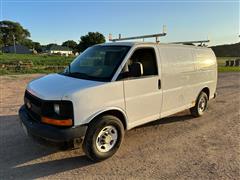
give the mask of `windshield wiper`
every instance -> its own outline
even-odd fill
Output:
[[[87,75],[89,74],[78,72],[68,72],[68,75],[73,77],[84,78],[92,78],[92,76]]]
[[[66,76],[77,78],[90,80],[105,81],[109,81],[105,78],[101,78],[93,76],[91,76],[85,73],[79,72],[69,72],[71,71],[60,73]]]
[[[68,67],[68,71],[65,73],[63,73],[71,76],[76,76],[76,77],[80,76],[89,77],[87,74],[79,72],[71,72],[71,64],[69,64]]]

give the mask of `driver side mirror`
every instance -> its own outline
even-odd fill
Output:
[[[139,76],[143,75],[143,68],[142,63],[138,62],[134,62],[133,64],[129,65],[129,70],[130,76],[135,77],[141,77]]]

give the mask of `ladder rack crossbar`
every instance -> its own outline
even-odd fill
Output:
[[[120,38],[113,39],[109,38],[109,41],[114,41],[112,42],[120,41],[129,40],[138,39],[153,38],[155,37],[156,38],[164,36],[166,36],[167,33],[159,33],[157,34],[145,35],[141,36],[137,36],[131,37],[121,38],[121,36],[118,37]]]
[[[190,41],[176,42],[171,42],[168,44],[191,44],[200,43],[200,44],[204,43],[208,43],[211,41],[209,40],[200,40],[196,41]]]

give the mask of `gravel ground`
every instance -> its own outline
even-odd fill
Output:
[[[26,85],[30,80],[41,75],[0,76],[0,90],[1,94],[0,99],[0,179],[33,179],[37,178],[44,179],[150,179],[240,179],[240,89],[240,73],[219,73],[218,96],[216,100],[211,101],[208,112],[202,118],[192,118],[188,110],[170,117],[159,120],[131,130],[126,133],[124,142],[116,155],[105,161],[98,163],[93,163],[88,160],[81,149],[66,151],[59,151],[55,148],[42,146],[34,142],[25,135],[19,124],[19,120],[17,114],[18,109],[23,102],[23,95]]]

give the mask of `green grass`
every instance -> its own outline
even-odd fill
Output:
[[[50,73],[59,72],[63,70],[75,57],[69,57],[53,55],[43,55],[23,54],[16,54],[0,53],[0,75],[13,74],[22,74],[43,73]],[[225,67],[225,61],[228,60],[234,60],[238,58],[236,57],[219,57],[217,58],[218,64],[218,68],[219,72],[240,72],[240,67]],[[33,63],[33,68],[17,69],[11,68],[7,69],[2,67],[3,64],[18,64],[16,63],[20,61],[24,63]]]
[[[73,57],[69,57],[54,55],[43,55],[25,54],[15,54],[1,53],[0,56],[0,64],[7,63],[11,63],[19,61],[26,62],[32,62],[34,66],[43,66],[56,65],[54,66],[60,65],[62,66],[67,65],[75,58]]]
[[[240,72],[240,67],[227,67],[219,66],[218,68],[218,72]]]
[[[44,55],[24,54],[16,54],[0,53],[0,75],[9,74],[17,74],[46,73],[50,73],[62,71],[75,57],[69,57],[54,55]],[[18,69],[11,68],[7,69],[2,67],[3,64],[10,64],[15,65],[20,61],[24,63],[32,63],[34,67],[30,68]],[[58,68],[55,67],[60,67]]]
[[[240,57],[217,57],[218,67],[218,72],[240,72],[240,67],[234,67],[236,66],[230,67],[226,67],[225,64],[226,60],[234,60],[240,58]]]

